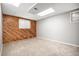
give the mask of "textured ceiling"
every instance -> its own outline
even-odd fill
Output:
[[[79,8],[79,4],[77,3],[36,3],[38,4],[32,3],[21,3],[19,7],[17,7],[7,3],[3,3],[2,5],[3,13],[7,14],[16,15],[14,16],[19,16],[32,19],[34,20],[38,20],[41,19],[55,15],[66,12]],[[54,9],[55,11],[55,12],[42,17],[38,16],[37,17],[37,13],[41,12],[49,8],[50,8],[50,7]],[[33,8],[37,8],[37,10],[36,10]]]

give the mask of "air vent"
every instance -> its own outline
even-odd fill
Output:
[[[38,8],[34,8],[34,10],[38,10]]]

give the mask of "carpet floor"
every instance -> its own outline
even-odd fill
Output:
[[[2,52],[2,56],[79,56],[79,47],[76,47],[72,46],[59,43],[47,40],[42,40],[40,39],[35,38],[31,39],[26,40],[28,39],[26,39],[12,42],[4,44]]]

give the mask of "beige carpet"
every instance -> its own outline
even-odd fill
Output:
[[[0,48],[0,55],[1,57],[2,49],[2,48]]]
[[[59,43],[46,40],[43,40],[35,38],[33,39],[28,39],[30,40],[24,39],[26,40],[21,40],[9,43],[4,44],[3,50],[2,53],[3,51],[2,55],[5,56],[79,56],[79,48],[77,47],[75,47],[67,45],[61,44]]]

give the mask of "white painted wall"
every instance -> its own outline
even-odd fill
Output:
[[[79,45],[79,23],[70,23],[70,13],[69,12],[67,13],[62,14],[52,17],[42,20],[39,20],[37,24],[37,36],[40,37],[48,38],[52,40],[55,40],[67,43],[72,44]]]
[[[1,3],[0,6],[0,54],[1,56],[2,44],[2,16],[1,7]]]

